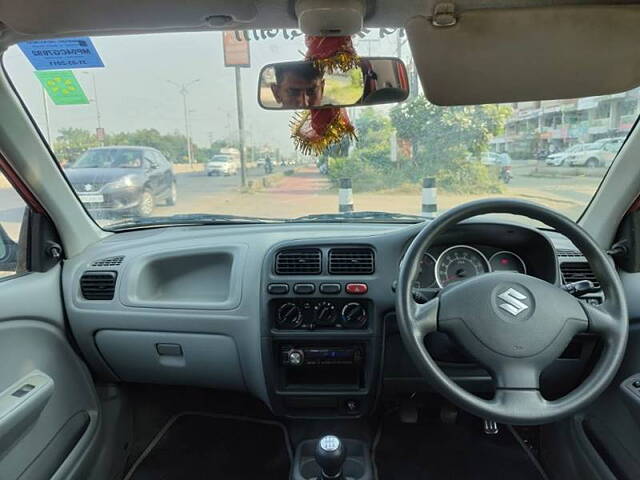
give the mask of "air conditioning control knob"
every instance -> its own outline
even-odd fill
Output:
[[[335,324],[337,317],[337,309],[334,303],[324,301],[317,304],[315,308],[316,314],[316,321],[318,325],[323,326],[331,326]]]
[[[277,311],[277,322],[278,326],[286,328],[297,328],[302,322],[302,312],[300,308],[295,304],[291,302],[287,302],[279,307]]]
[[[361,303],[357,302],[352,302],[345,305],[342,310],[341,315],[342,319],[342,323],[345,328],[363,328],[367,321],[367,312],[365,307]]]

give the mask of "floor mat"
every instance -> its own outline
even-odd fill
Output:
[[[395,417],[390,416],[383,421],[379,437],[374,451],[375,462],[378,474],[378,480],[432,480],[497,479],[539,480],[543,478],[526,453],[508,429],[502,425],[498,435],[488,436],[483,434],[479,419],[465,417],[459,418],[456,424],[446,425],[436,420],[428,420],[413,424],[403,424]]]
[[[134,464],[124,480],[239,480],[263,478],[266,471],[270,478],[286,480],[289,476],[291,457],[291,451],[286,430],[281,424],[271,421],[211,414],[193,413],[189,412],[175,415],[156,436],[140,457]]]

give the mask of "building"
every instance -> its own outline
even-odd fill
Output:
[[[623,136],[628,134],[640,112],[640,87],[630,91],[617,94],[576,99],[513,103],[513,115],[507,120],[504,133],[491,141],[492,150],[499,152],[507,152],[514,158],[535,158],[538,152],[547,152],[561,151],[575,144],[592,142],[601,138]]]

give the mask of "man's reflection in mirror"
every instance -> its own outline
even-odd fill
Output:
[[[324,81],[322,73],[311,62],[283,65],[278,65],[274,66],[276,83],[271,85],[272,92],[277,102],[284,108],[304,108],[321,105],[324,91]]]

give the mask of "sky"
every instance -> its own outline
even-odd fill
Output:
[[[74,127],[95,131],[97,120],[92,79],[95,74],[101,122],[107,133],[113,133],[153,127],[163,133],[178,131],[184,133],[185,123],[182,99],[178,87],[170,83],[186,84],[198,79],[189,89],[188,102],[193,142],[200,146],[208,146],[211,140],[236,139],[238,134],[234,68],[224,67],[222,43],[222,34],[218,32],[197,32],[96,37],[91,38],[106,67],[73,70],[91,103],[87,105],[54,106],[48,98],[50,135],[55,138],[61,128]],[[289,130],[289,122],[293,112],[264,111],[257,103],[257,86],[260,69],[267,63],[302,59],[305,48],[302,36],[290,40],[279,34],[276,38],[250,41],[252,67],[240,69],[247,145],[270,145],[286,152],[293,151]],[[46,134],[43,93],[32,66],[17,46],[13,46],[4,54],[3,61],[9,75],[42,131]],[[380,39],[376,30],[362,43],[355,42],[361,54],[394,55],[396,50],[396,36]]]

